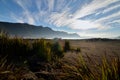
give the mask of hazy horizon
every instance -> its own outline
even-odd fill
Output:
[[[48,27],[56,31],[63,31],[69,33],[75,33],[79,34],[81,38],[115,38],[119,36],[120,36],[120,1],[118,0],[28,0],[30,1],[26,0],[22,1],[23,0],[0,0],[0,6],[1,4],[0,11],[0,21],[4,22],[21,23],[27,23],[32,25]]]

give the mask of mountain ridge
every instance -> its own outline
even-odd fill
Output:
[[[76,33],[70,34],[66,32],[62,31],[58,31],[52,30],[52,29],[48,27],[38,26],[32,25],[25,23],[16,23],[4,22],[0,22],[0,29],[1,29],[9,33],[10,35],[15,36],[19,36],[25,38],[46,38],[50,39],[57,38],[70,38],[74,39],[75,38],[76,39],[77,37],[77,39],[81,37],[77,34]]]
[[[120,39],[120,36],[116,37],[119,39]]]

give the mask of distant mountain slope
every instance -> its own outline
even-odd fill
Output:
[[[0,22],[0,29],[7,31],[10,35],[14,35],[19,36],[26,38],[79,38],[81,37],[77,34],[76,33],[72,34],[68,34],[67,32],[55,31],[50,28],[46,27],[38,26],[31,25],[24,23],[23,24],[19,23],[12,23],[4,22]]]
[[[118,36],[117,39],[120,39],[120,36]]]

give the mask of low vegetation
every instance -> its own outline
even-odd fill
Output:
[[[70,49],[70,45],[69,41],[66,40],[65,42],[64,49],[65,52],[70,51],[71,47]]]
[[[44,39],[32,40],[27,40],[20,38],[16,38],[18,37],[11,38],[6,34],[1,33],[0,36],[0,80],[120,80],[120,60],[118,56],[109,59],[105,56],[102,57],[100,62],[96,60],[92,62],[92,58],[87,55],[87,60],[84,58],[82,52],[80,48],[76,48],[73,53],[74,54],[75,54],[79,57],[70,59],[63,57],[67,54],[69,54],[69,52],[73,52],[71,50],[70,42],[69,41],[65,41],[65,43],[64,47],[61,47],[59,43],[59,41],[53,43],[48,41]],[[78,53],[77,55],[75,52],[75,51]]]

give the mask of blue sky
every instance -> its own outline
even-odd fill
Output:
[[[36,25],[41,25],[43,26],[52,28],[54,30],[65,31],[69,33],[76,33],[83,37],[87,38],[88,37],[95,37],[110,38],[120,36],[120,0],[0,0],[0,21],[12,22],[16,23],[26,23]]]

